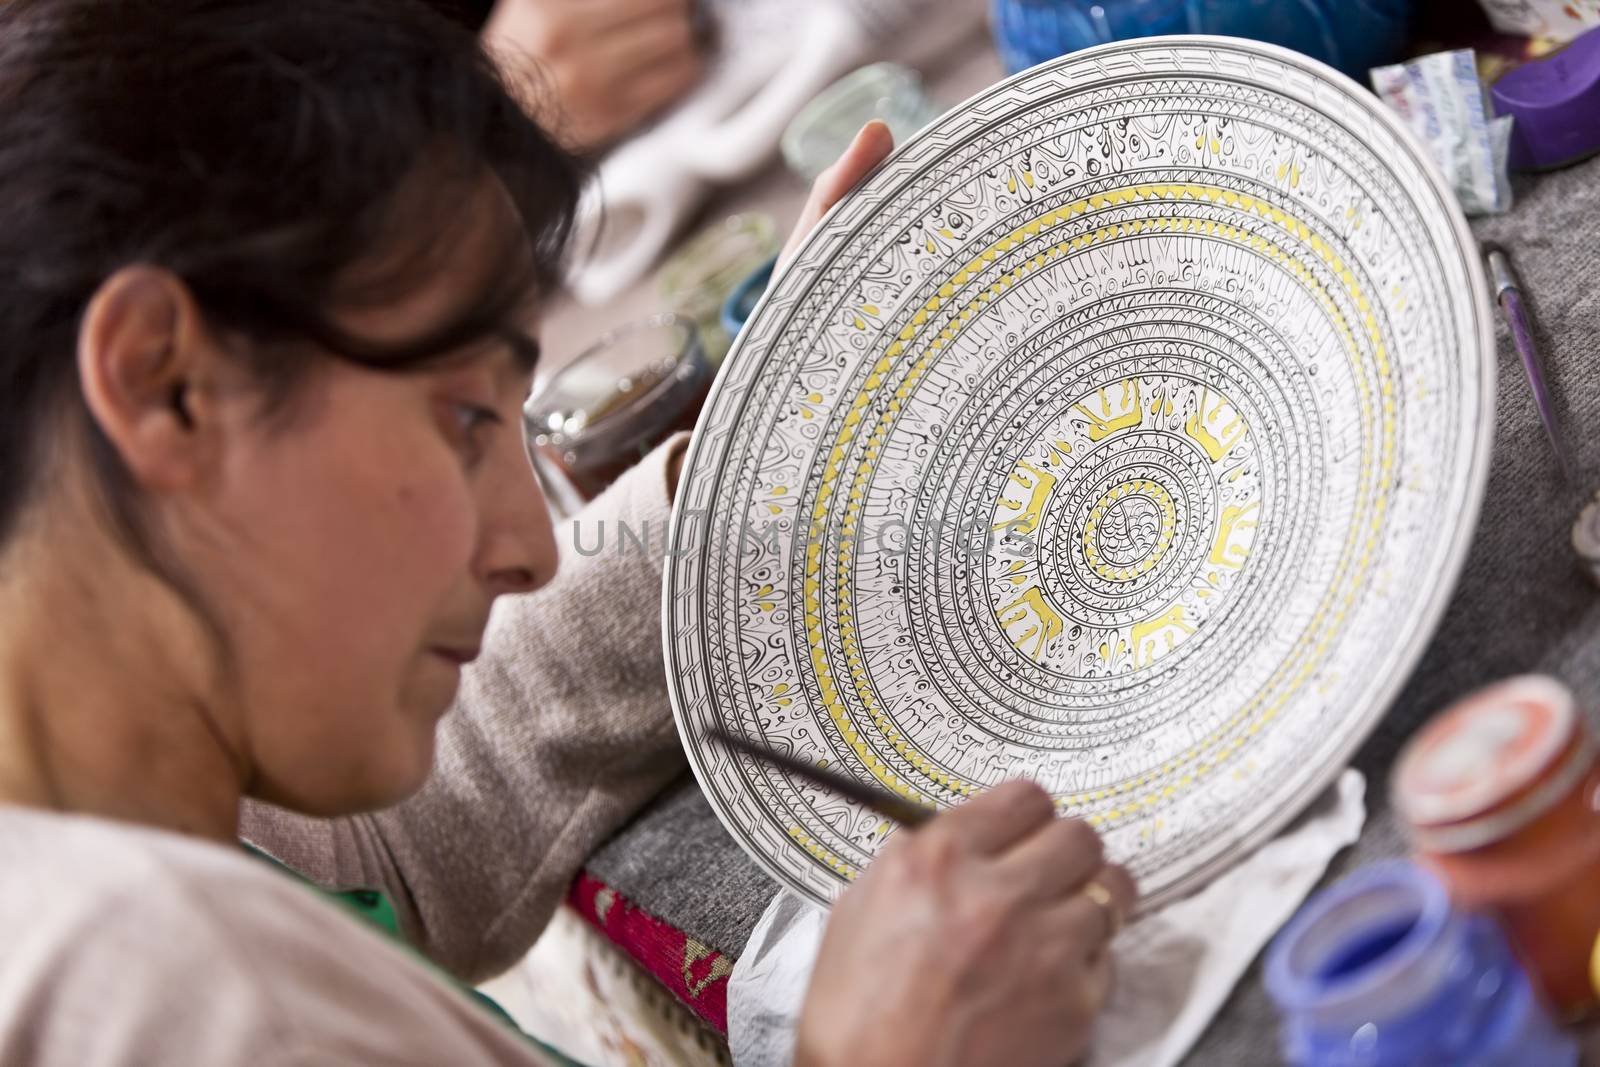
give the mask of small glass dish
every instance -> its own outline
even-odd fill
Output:
[[[668,312],[609,331],[537,390],[524,405],[524,422],[530,458],[548,486],[549,468],[553,465],[584,501],[590,500],[672,434],[693,427],[714,376],[694,322]],[[560,492],[550,491],[555,504]]]
[[[941,110],[925,93],[918,73],[901,65],[886,62],[859,68],[823,90],[789,123],[780,142],[785,162],[798,177],[809,183],[837,160],[863,126],[874,118],[887,123],[897,144],[901,144],[938,116]]]
[[[773,218],[761,213],[734,214],[701,230],[687,241],[662,267],[657,278],[664,306],[696,322],[708,360],[714,368],[720,364],[733,340],[721,326],[720,313],[729,292],[750,273],[777,253],[779,247]]]

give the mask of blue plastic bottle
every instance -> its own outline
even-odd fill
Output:
[[[1279,44],[1326,62],[1364,83],[1370,67],[1400,58],[1407,43],[1415,0],[992,0],[991,15],[995,38],[1009,74],[1088,46],[1127,38],[1171,34],[1209,34],[1250,38]]]
[[[1497,930],[1487,918],[1453,911],[1442,883],[1410,862],[1391,862],[1363,869],[1313,897],[1274,940],[1265,960],[1265,985],[1283,1015],[1282,1038],[1286,1061],[1298,1067],[1570,1067],[1579,1062],[1576,1044],[1554,1026]]]

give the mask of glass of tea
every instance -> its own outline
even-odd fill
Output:
[[[668,312],[612,330],[559,371],[530,397],[523,409],[529,454],[558,507],[563,493],[548,484],[552,467],[585,502],[591,499],[673,433],[693,428],[714,376],[694,321]]]

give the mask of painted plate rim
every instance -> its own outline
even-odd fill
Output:
[[[983,100],[1054,68],[1127,52],[1198,47],[1262,57],[1297,68],[1341,90],[1408,150],[1454,235],[1472,291],[1470,300],[1477,328],[1479,403],[1470,457],[1464,473],[1466,495],[1427,600],[1419,604],[1408,640],[1395,645],[1363,691],[1366,710],[1343,721],[1351,727],[1324,766],[1228,847],[1140,902],[1137,911],[1142,915],[1198,890],[1251,854],[1282,831],[1336,780],[1397,698],[1432,639],[1453,596],[1473,540],[1485,491],[1495,432],[1497,356],[1486,278],[1477,245],[1457,198],[1418,138],[1364,86],[1336,69],[1290,49],[1260,41],[1212,35],[1169,35],[1130,39],[1079,50],[995,82],[950,108],[895,150],[859,184],[864,187],[933,129]],[[675,726],[696,783],[723,827],[759,868],[782,887],[826,910],[834,903],[728,828],[735,823],[721,795],[709,786],[703,739],[691,736],[672,622],[678,553],[683,531],[682,487],[695,469],[705,438],[702,426],[725,387],[730,369],[742,355],[751,332],[745,330],[732,346],[710,389],[685,454],[668,528],[667,555],[663,569],[661,614],[664,661]],[[755,323],[785,275],[809,253],[850,198],[846,197],[824,215],[782,265],[748,319]]]

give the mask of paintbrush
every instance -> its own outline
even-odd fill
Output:
[[[1487,250],[1487,261],[1496,299],[1506,319],[1535,399],[1540,418],[1564,479],[1570,480],[1570,460],[1543,374],[1543,362],[1534,340],[1530,319],[1522,296],[1519,282],[1506,253],[1497,246]]]
[[[826,770],[717,728],[710,728],[705,737],[755,760],[767,763],[834,792],[908,828],[920,826],[934,817],[935,811],[885,790],[835,772]]]

